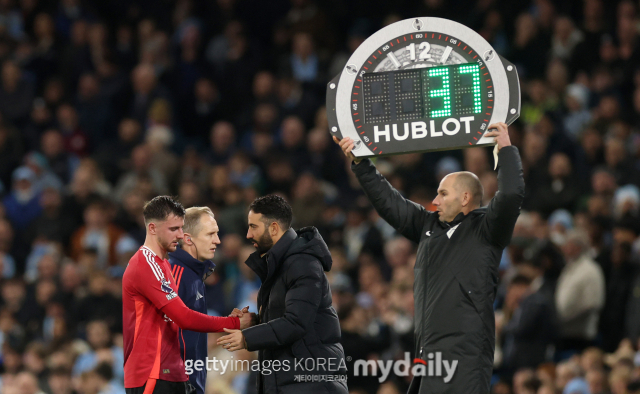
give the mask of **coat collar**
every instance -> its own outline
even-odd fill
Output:
[[[206,260],[202,262],[198,260],[193,257],[187,252],[179,247],[173,252],[169,253],[169,257],[178,261],[184,266],[189,268],[196,273],[196,275],[204,281],[208,276],[212,274],[215,268],[215,264],[211,260]]]

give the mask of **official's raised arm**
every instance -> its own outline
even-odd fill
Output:
[[[405,237],[415,242],[419,242],[425,222],[432,213],[428,212],[424,207],[405,198],[384,178],[369,159],[359,160],[351,153],[353,142],[348,136],[339,141],[335,136],[334,141],[339,144],[345,155],[353,160],[352,169],[368,198],[380,216]]]
[[[511,145],[508,132],[508,126],[504,123],[497,123],[488,127],[496,129],[484,135],[488,137],[496,137],[498,149],[498,191],[489,204],[483,223],[483,230],[491,243],[502,248],[508,246],[524,198],[524,180],[521,159],[517,148]]]

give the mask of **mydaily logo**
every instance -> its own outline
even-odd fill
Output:
[[[418,359],[416,365],[411,363],[409,352],[405,352],[405,357],[401,360],[356,360],[354,363],[354,376],[378,376],[379,382],[385,381],[391,372],[398,376],[416,376],[443,377],[444,383],[449,383],[453,377],[457,368],[458,360],[442,360],[442,352],[428,353],[426,361]]]

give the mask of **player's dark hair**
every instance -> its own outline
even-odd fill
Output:
[[[146,226],[153,221],[164,221],[172,214],[178,217],[185,217],[185,209],[181,203],[169,196],[158,196],[144,204],[143,214]]]
[[[252,211],[263,215],[263,221],[270,223],[276,221],[282,229],[286,231],[290,228],[293,216],[291,207],[285,199],[276,195],[267,195],[256,199],[252,202],[249,208]]]

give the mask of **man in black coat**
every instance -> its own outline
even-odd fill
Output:
[[[354,162],[352,168],[366,194],[381,217],[407,238],[419,244],[414,272],[415,334],[415,363],[426,366],[421,370],[417,368],[408,393],[433,394],[484,394],[489,393],[495,345],[495,320],[493,307],[498,281],[498,268],[503,249],[509,244],[524,196],[524,184],[521,162],[517,148],[511,146],[506,123],[491,124],[487,137],[495,137],[499,151],[498,192],[486,208],[481,208],[483,193],[482,186],[476,175],[469,172],[452,173],[442,180],[433,203],[437,208],[437,213],[427,211],[424,207],[406,199],[378,172],[370,160],[358,160],[352,155],[353,141],[348,136],[340,141],[334,139]]]
[[[247,330],[227,330],[229,334],[218,339],[217,343],[230,351],[245,349],[259,352],[261,371],[258,380],[258,394],[315,393],[332,393],[347,394],[344,352],[340,342],[341,332],[337,314],[332,305],[332,296],[325,272],[331,270],[332,260],[328,248],[317,230],[312,227],[303,228],[297,232],[290,228],[292,217],[292,208],[283,198],[273,195],[257,198],[251,205],[248,217],[249,227],[247,238],[252,241],[257,250],[245,263],[263,280],[258,296],[259,319],[261,323]]]

